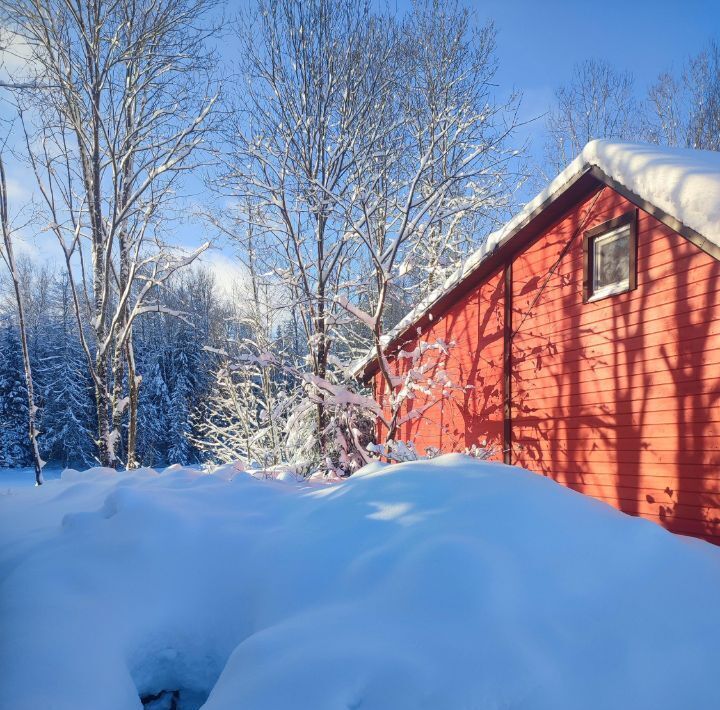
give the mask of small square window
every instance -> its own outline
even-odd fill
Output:
[[[635,217],[634,213],[606,223],[586,233],[584,248],[585,253],[584,276],[584,301],[593,301],[626,292],[635,288],[636,283],[635,270]]]
[[[596,296],[609,291],[615,292],[627,290],[629,286],[629,253],[630,231],[629,225],[596,237],[592,240],[593,255],[592,292]]]

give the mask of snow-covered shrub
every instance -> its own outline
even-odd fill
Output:
[[[212,460],[228,463],[242,461],[248,465],[255,464],[263,468],[279,463],[283,458],[283,446],[278,440],[276,418],[279,414],[277,405],[282,402],[282,392],[277,394],[277,402],[274,397],[270,407],[263,397],[257,369],[249,366],[236,366],[225,360],[216,369],[212,390],[201,411],[196,412],[195,423],[197,435],[193,443]]]
[[[365,447],[373,438],[378,405],[353,382],[348,382],[340,368],[333,368],[326,378],[317,377],[270,351],[258,352],[252,343],[245,342],[234,353],[218,352],[220,360],[211,394],[195,418],[196,444],[211,460],[227,463],[241,460],[250,468],[267,470],[276,465],[290,466],[299,475],[307,476],[319,470],[347,476],[370,461]]]
[[[405,442],[390,439],[381,444],[369,444],[367,447],[368,451],[394,462],[398,462],[414,461],[420,459],[412,441]]]
[[[352,383],[338,381],[334,382],[305,374],[304,396],[300,398],[288,418],[286,426],[288,461],[297,464],[306,465],[309,471],[320,469],[340,475],[349,475],[370,461],[367,452],[367,446],[374,438],[375,417],[377,406],[372,398],[358,391],[356,386]],[[318,409],[318,402],[322,402],[322,425]]]
[[[421,418],[433,407],[439,406],[456,391],[467,389],[462,385],[454,381],[446,370],[446,362],[451,350],[456,346],[455,341],[446,341],[439,338],[433,341],[419,339],[419,332],[418,339],[412,349],[400,349],[395,355],[392,364],[386,357],[384,349],[380,349],[380,373],[385,389],[378,415],[385,441],[391,451],[396,445],[397,435],[403,425]],[[382,441],[376,452],[384,457]],[[429,452],[429,457],[438,454],[439,450]]]
[[[473,458],[480,460],[488,460],[496,457],[499,452],[497,446],[487,446],[486,441],[480,446],[474,444],[471,446],[464,449],[463,453]]]

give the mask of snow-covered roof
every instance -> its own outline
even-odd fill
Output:
[[[651,145],[625,143],[607,140],[595,140],[588,143],[581,152],[550,184],[499,230],[492,233],[480,247],[466,258],[441,286],[434,290],[401,320],[385,337],[388,344],[400,336],[425,315],[450,291],[464,281],[547,205],[594,167],[641,200],[648,203],[699,235],[709,243],[720,249],[720,152],[662,147]],[[353,364],[352,372],[359,376],[376,355],[371,350],[367,355]]]

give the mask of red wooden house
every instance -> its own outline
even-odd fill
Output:
[[[396,438],[414,441],[418,450],[461,451],[473,445],[490,447],[504,462],[520,465],[613,505],[623,511],[659,522],[670,530],[720,542],[720,153],[672,149],[594,141],[550,186],[465,262],[452,277],[392,331],[386,357],[397,373],[407,366],[397,353],[440,338],[454,342],[442,367],[460,387],[402,426]],[[365,380],[373,380],[379,401],[386,399],[376,359],[368,358],[359,368]]]

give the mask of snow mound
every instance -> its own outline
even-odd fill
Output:
[[[140,696],[161,698],[146,707],[160,707],[178,689],[181,708],[223,709],[482,708],[552,709],[720,707],[720,688],[713,678],[720,659],[720,550],[706,543],[671,535],[652,523],[634,518],[521,469],[454,455],[425,461],[370,468],[337,485],[261,481],[245,473],[209,475],[174,467],[157,476],[147,472],[78,476],[0,498],[0,707],[15,710],[57,709],[129,710],[141,708]]]
[[[69,468],[64,469],[61,474],[61,480],[66,483],[83,480],[87,480],[91,478],[106,477],[113,477],[117,475],[117,471],[114,469],[106,467],[94,467],[83,471],[79,471],[75,469]]]

